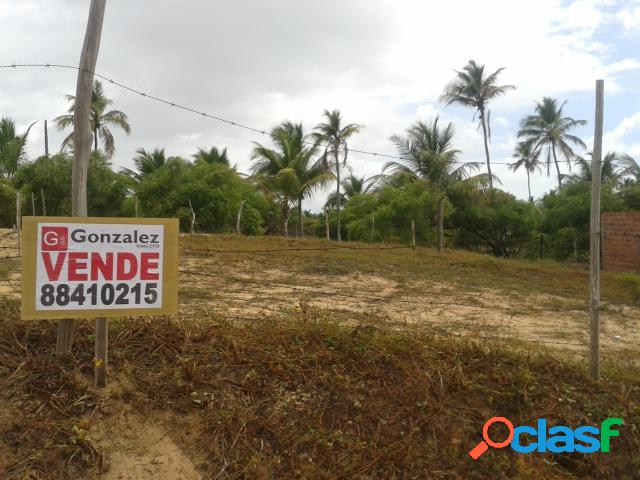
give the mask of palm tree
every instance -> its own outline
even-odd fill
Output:
[[[312,195],[319,189],[331,181],[335,179],[328,166],[324,156],[312,161],[312,156],[306,154],[301,156],[298,162],[296,162],[295,167],[300,182],[300,186],[297,197],[298,206],[298,236],[303,238],[304,232],[302,202],[306,198]]]
[[[10,180],[14,177],[17,171],[20,161],[24,159],[26,155],[26,146],[27,138],[31,128],[36,122],[32,123],[23,134],[17,134],[14,121],[8,117],[3,117],[0,121],[0,176]]]
[[[458,162],[458,157],[461,152],[453,147],[454,127],[452,123],[447,124],[445,128],[440,128],[438,116],[432,122],[426,123],[419,120],[406,131],[406,137],[395,135],[390,138],[398,148],[402,158],[401,162],[388,162],[383,168],[383,172],[391,170],[391,175],[387,175],[386,180],[396,184],[409,181],[426,180],[436,187],[439,193],[437,211],[437,247],[440,252],[443,247],[443,233],[444,201],[447,196],[453,193],[467,193],[472,190],[490,184],[487,174],[470,175],[479,169],[479,164],[475,162]],[[383,175],[383,184],[385,179]]]
[[[326,120],[315,127],[316,131],[313,135],[318,143],[324,142],[326,145],[324,157],[332,156],[333,160],[331,167],[336,172],[336,198],[340,198],[340,189],[341,183],[340,170],[340,166],[346,166],[348,151],[347,141],[351,136],[360,131],[363,127],[360,125],[353,123],[343,126],[341,114],[339,110],[330,111],[326,110],[322,113]],[[341,225],[340,202],[336,202],[337,218],[337,240],[341,242]],[[339,157],[341,150],[344,154],[341,162]]]
[[[493,189],[493,178],[491,169],[489,148],[488,144],[491,137],[490,114],[488,107],[489,101],[503,95],[508,91],[517,88],[512,85],[497,85],[498,75],[504,70],[504,66],[489,75],[485,75],[485,64],[481,65],[470,59],[461,71],[456,71],[456,78],[447,85],[440,99],[448,105],[456,104],[475,109],[474,120],[477,113],[480,125],[482,127],[489,185]]]
[[[100,137],[105,155],[109,158],[113,155],[115,149],[113,135],[108,125],[120,127],[128,136],[131,131],[127,115],[121,111],[117,110],[106,111],[107,107],[114,102],[106,97],[101,83],[96,80],[93,86],[91,102],[91,106],[90,123],[94,139],[94,151],[98,151],[98,138]],[[72,103],[67,114],[59,116],[55,120],[60,131],[74,124],[75,96],[67,95],[67,100]],[[64,140],[62,144],[62,149],[73,146],[73,131]]]
[[[216,164],[223,165],[229,167],[230,164],[227,152],[227,148],[225,148],[220,152],[217,147],[212,147],[209,151],[199,148],[197,153],[193,155],[196,163],[200,162],[205,163],[212,165]]]
[[[333,177],[327,171],[323,157],[311,166],[311,159],[317,154],[318,148],[317,144],[309,142],[308,136],[304,134],[302,123],[285,122],[273,129],[271,135],[277,149],[272,149],[255,142],[252,158],[255,162],[252,168],[253,175],[263,186],[280,195],[282,206],[282,230],[284,235],[288,237],[288,225],[291,214],[291,203],[297,200],[299,212],[301,213],[302,200],[309,195],[324,182]]]
[[[556,98],[544,97],[541,102],[536,102],[535,114],[528,116],[521,121],[518,137],[532,144],[532,151],[540,151],[546,148],[546,155],[547,175],[549,175],[552,157],[556,167],[558,182],[558,192],[562,187],[562,175],[560,171],[557,155],[558,149],[565,158],[571,169],[571,161],[576,157],[571,145],[586,148],[585,143],[578,137],[569,133],[572,129],[586,124],[586,120],[576,120],[570,117],[563,117],[563,111],[566,101],[559,106]]]
[[[640,167],[634,159],[630,155],[624,154],[620,154],[614,151],[610,151],[604,157],[601,164],[601,184],[610,184],[612,188],[620,187],[627,178],[640,178]],[[590,152],[586,155],[591,157],[591,161],[581,157],[576,157],[576,163],[580,170],[578,174],[563,177],[565,184],[572,184],[580,182],[591,182],[593,177],[592,172],[592,153]]]
[[[147,176],[165,166],[167,162],[165,154],[165,149],[155,149],[152,151],[147,151],[143,148],[136,150],[137,155],[133,160],[137,171],[122,167],[121,172],[129,176],[139,182]]]
[[[340,197],[340,203],[342,207],[352,198],[358,195],[367,193],[373,185],[372,181],[376,178],[357,177],[352,174],[350,176],[345,178],[341,183],[344,192]],[[333,192],[328,197],[324,207],[326,209],[331,209],[336,207],[338,200],[337,193]]]
[[[525,169],[527,176],[528,194],[529,202],[533,203],[533,198],[531,193],[530,178],[530,174],[535,172],[536,170],[541,171],[539,160],[539,151],[534,151],[531,143],[525,142],[519,142],[517,145],[513,156],[517,161],[510,165],[510,169],[515,172],[521,168]]]

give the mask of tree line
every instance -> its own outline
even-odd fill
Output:
[[[587,122],[565,115],[566,103],[547,96],[535,104],[534,112],[521,120],[511,168],[528,175],[529,201],[522,201],[497,187],[501,182],[491,169],[491,101],[516,88],[498,83],[502,68],[488,74],[484,65],[470,60],[445,88],[440,100],[447,104],[458,104],[472,109],[481,131],[487,165],[466,160],[455,144],[455,126],[451,123],[444,124],[438,117],[416,121],[403,132],[389,138],[397,149],[399,160],[386,163],[380,174],[365,178],[352,171],[348,157],[350,140],[366,127],[345,121],[339,110],[324,110],[322,121],[311,131],[305,131],[301,123],[285,121],[271,130],[269,144],[253,143],[251,172],[247,176],[232,166],[227,150],[215,147],[199,148],[188,158],[167,155],[164,149],[138,149],[131,169],[114,170],[110,162],[115,150],[114,127],[130,135],[128,115],[112,107],[99,80],[94,83],[91,106],[91,123],[94,140],[89,166],[88,207],[90,216],[178,217],[183,231],[258,235],[313,236],[371,242],[408,242],[434,246],[440,250],[446,245],[489,252],[495,255],[582,260],[587,257],[591,174],[589,155],[578,156],[573,148],[587,149],[585,144],[573,131]],[[2,117],[0,124],[0,226],[9,227],[15,223],[15,197],[19,191],[23,198],[23,214],[69,215],[71,208],[71,175],[73,131],[64,140],[60,152],[28,161],[25,151],[30,128],[19,134],[10,118]],[[602,209],[612,211],[640,208],[640,168],[630,155],[610,151],[603,160]],[[534,202],[530,187],[530,176],[545,169],[548,176],[554,168],[558,187]],[[303,210],[303,202],[333,182],[335,186],[320,214]],[[70,110],[54,120],[61,131],[72,127],[75,98],[69,95]],[[561,174],[561,162],[578,167],[571,175]]]

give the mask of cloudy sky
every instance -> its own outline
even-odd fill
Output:
[[[566,101],[565,114],[590,121],[578,134],[590,145],[593,136],[594,88],[596,78],[605,78],[605,150],[625,151],[640,160],[640,0],[443,1],[403,0],[108,0],[97,72],[156,96],[261,129],[269,129],[283,120],[302,121],[309,130],[320,121],[323,109],[340,108],[346,121],[364,124],[366,128],[349,144],[352,148],[396,155],[390,136],[404,131],[416,118],[428,119],[436,115],[456,125],[456,143],[467,161],[484,161],[481,136],[469,110],[445,106],[437,101],[444,86],[470,58],[486,64],[490,71],[504,66],[501,83],[517,85],[517,90],[492,104],[492,159],[497,162],[510,162],[519,120],[532,111],[536,101],[547,95]],[[168,155],[190,156],[199,147],[228,147],[232,162],[242,171],[249,170],[252,141],[268,143],[267,137],[162,105],[107,84],[106,91],[116,107],[128,114],[133,131],[129,138],[116,130],[115,166],[130,166],[136,149],[164,147]],[[0,0],[0,63],[58,63],[77,66],[88,13],[88,0]],[[0,115],[12,117],[21,128],[38,119],[29,139],[28,153],[32,159],[43,153],[43,119],[53,119],[68,108],[64,95],[75,93],[76,72],[50,69],[0,69]],[[501,178],[504,189],[526,199],[526,175],[509,173],[506,166],[496,165],[493,171]],[[350,158],[354,174],[368,176],[380,172],[385,160],[353,153]],[[539,174],[531,180],[535,197],[555,186],[555,180]],[[50,127],[50,146],[57,150],[64,135]],[[317,210],[324,200],[320,195],[305,207]]]

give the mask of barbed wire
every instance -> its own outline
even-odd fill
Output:
[[[207,118],[232,126],[273,138],[277,137],[267,130],[250,126],[241,122],[230,120],[217,115],[210,114],[200,109],[191,107],[150,94],[124,84],[104,75],[77,66],[53,63],[15,63],[0,65],[0,69],[35,68],[55,68],[79,71],[81,70],[109,83],[132,93],[153,101]],[[337,150],[343,152],[345,151],[369,156],[399,160],[406,160],[406,157],[352,148],[342,148]],[[491,164],[496,165],[514,166],[514,162],[500,162],[492,161]],[[304,144],[328,148],[332,145],[321,145],[315,142],[303,141]],[[453,164],[484,163],[484,161],[474,162],[454,161]],[[564,163],[573,164],[572,160],[564,159],[566,160],[557,160],[558,163]],[[582,159],[586,162],[590,162],[590,160]]]
[[[247,254],[261,254],[281,252],[310,251],[332,251],[341,250],[360,251],[383,250],[400,250],[413,249],[414,247],[406,245],[404,246],[387,246],[365,247],[360,247],[345,245],[338,246],[316,247],[309,248],[305,247],[264,249],[256,250],[244,250],[228,249],[224,250],[216,249],[197,249],[190,247],[181,247],[180,250],[192,252],[234,254],[234,253]]]

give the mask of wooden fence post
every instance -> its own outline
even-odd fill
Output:
[[[240,235],[242,234],[241,229],[241,219],[244,205],[246,201],[247,200],[242,200],[239,207],[237,214],[235,231],[236,235]]]
[[[95,385],[99,387],[105,387],[107,382],[108,354],[108,322],[106,318],[96,318],[96,325],[95,348],[94,369]]]
[[[411,217],[411,246],[414,247],[416,246],[416,239],[415,222],[413,217]]]
[[[21,227],[22,205],[22,197],[20,191],[16,190],[16,222],[17,240],[17,244],[18,256],[21,256]]]
[[[90,121],[91,100],[93,88],[94,72],[97,61],[106,4],[106,0],[91,0],[86,30],[80,58],[77,80],[74,113],[74,130],[73,134],[74,148],[74,158],[72,172],[72,216],[87,217],[87,180],[88,164],[92,140]],[[71,351],[76,323],[74,319],[65,319],[59,321],[56,353],[61,354]],[[101,333],[96,330],[96,338]]]
[[[375,227],[375,218],[376,217],[372,216],[371,223],[371,227],[370,244],[374,243],[373,242],[374,233]]]
[[[327,209],[325,212],[325,228],[326,240],[329,241],[330,241],[330,232],[329,217],[329,213]]]
[[[593,379],[598,380],[600,376],[599,350],[600,346],[599,337],[600,323],[599,319],[600,297],[600,206],[602,142],[603,132],[604,80],[596,80],[596,99],[594,145],[592,159],[592,187],[590,221],[590,335],[589,366],[590,374]]]
[[[46,206],[44,192],[42,188],[41,187],[41,191],[42,209],[42,215],[45,216],[46,216]]]

